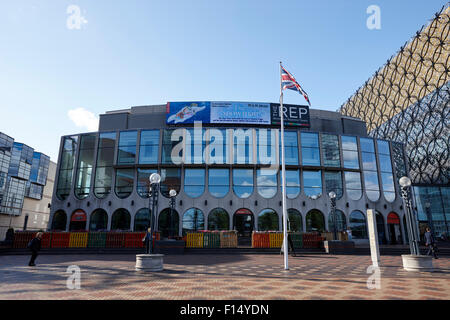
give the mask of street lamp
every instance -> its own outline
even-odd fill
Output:
[[[159,186],[159,184],[161,180],[161,176],[157,173],[152,173],[149,178],[150,184],[150,188],[149,201],[151,204],[149,202],[150,217],[150,224],[151,232],[149,242],[150,240],[150,244],[148,247],[148,254],[152,254],[153,248],[152,250],[153,244],[154,223],[154,219],[153,216],[156,209],[158,196]]]
[[[409,238],[409,240],[411,255],[420,255],[418,240],[417,234],[415,226],[415,219],[412,213],[411,203],[409,195],[409,189],[412,185],[410,178],[404,176],[399,179],[399,183],[401,187],[401,190],[405,212],[407,223]]]
[[[336,208],[336,193],[333,191],[332,191],[328,193],[331,203],[331,212],[333,221],[334,229],[334,240],[337,240],[337,222],[335,210]]]
[[[170,236],[172,239],[174,235],[173,217],[173,213],[175,205],[176,199],[175,199],[177,194],[176,190],[172,189],[169,191],[170,201],[170,206],[171,210],[170,215]]]

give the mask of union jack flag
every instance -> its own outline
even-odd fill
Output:
[[[281,69],[281,74],[282,90],[289,89],[296,91],[297,91],[304,96],[305,100],[308,102],[309,106],[311,106],[307,93],[305,92],[295,79],[287,70],[283,68],[281,64],[280,63]]]

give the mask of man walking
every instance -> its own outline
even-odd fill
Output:
[[[43,233],[42,232],[38,232],[34,238],[28,243],[28,247],[31,251],[32,253],[31,258],[29,262],[29,266],[35,266],[35,259],[37,258],[38,254],[38,252],[41,248],[41,241]]]
[[[429,253],[432,253],[434,258],[437,259],[438,259],[436,252],[436,245],[434,239],[434,238],[429,227],[427,227],[424,235],[425,239],[425,244],[428,248],[427,256],[431,254]]]

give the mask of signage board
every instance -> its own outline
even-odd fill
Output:
[[[210,102],[168,102],[166,106],[166,123],[169,124],[189,123],[193,124],[196,120],[204,123],[210,123]]]
[[[271,124],[270,107],[269,103],[238,102],[237,102],[211,102],[211,123],[232,124],[262,124],[267,125]]]
[[[293,126],[310,127],[309,107],[300,105],[283,104],[283,108],[284,112],[283,117],[285,127],[286,126]],[[279,110],[281,104],[271,103],[271,124],[277,125],[281,124],[281,119]]]

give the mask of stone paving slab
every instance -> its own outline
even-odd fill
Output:
[[[284,270],[283,255],[250,254],[246,255],[173,255],[164,257],[164,271],[151,273],[135,271],[135,255],[43,255],[38,257],[36,267],[27,267],[29,256],[0,256],[0,299],[9,300],[21,299],[32,300],[110,300],[114,299],[141,300],[145,299],[184,300],[334,300],[348,299],[357,300],[371,299],[384,300],[404,299],[411,300],[450,300],[450,258],[444,257],[432,261],[437,272],[410,272],[403,270],[401,256],[381,256],[381,289],[368,289],[367,284],[370,275],[367,270],[371,263],[370,256],[304,255],[289,258],[289,270]],[[67,280],[71,273],[67,273],[67,268],[72,265],[78,266],[81,271],[80,289],[71,290],[67,288]]]

